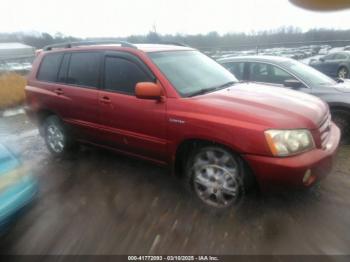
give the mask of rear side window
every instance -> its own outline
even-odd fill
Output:
[[[49,54],[45,55],[40,66],[40,68],[37,77],[38,80],[52,82],[56,82],[58,73],[63,55],[62,53],[59,53],[55,54]]]
[[[105,62],[105,75],[104,77],[105,89],[122,93],[131,94],[133,95],[135,92],[135,87],[138,82],[148,82],[153,81],[139,66],[134,63],[122,58],[114,57],[106,57]]]
[[[270,82],[270,78],[271,68],[270,66],[266,64],[256,63],[250,63],[250,79],[251,81],[260,82]]]
[[[100,53],[95,53],[83,52],[81,53],[72,53],[69,65],[69,68],[67,76],[67,83],[81,86],[94,87],[98,87],[99,79],[100,57]]]
[[[224,66],[226,68],[239,80],[243,80],[244,74],[244,62],[228,62],[230,63],[225,63]]]

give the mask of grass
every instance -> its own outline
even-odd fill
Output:
[[[25,94],[24,90],[26,83],[26,78],[18,74],[12,73],[6,73],[2,75],[0,75],[0,110],[2,110],[6,108],[16,106],[23,103],[25,98]]]

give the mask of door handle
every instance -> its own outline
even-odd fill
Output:
[[[111,102],[111,101],[109,97],[105,96],[104,96],[100,98],[100,102],[106,104],[112,103]]]
[[[62,95],[64,93],[62,89],[60,88],[58,88],[53,91],[58,95]]]

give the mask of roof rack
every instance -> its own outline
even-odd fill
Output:
[[[43,48],[43,51],[49,51],[53,49],[60,48],[70,48],[78,46],[86,46],[95,45],[114,44],[119,44],[123,47],[128,47],[137,49],[138,48],[134,45],[125,41],[107,40],[103,40],[99,41],[86,41],[68,42],[56,44],[48,45]]]

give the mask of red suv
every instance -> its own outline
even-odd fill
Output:
[[[331,170],[332,161],[339,143],[340,131],[332,122],[327,104],[313,96],[289,90],[249,83],[239,83],[233,75],[214,61],[198,51],[188,47],[173,45],[114,43],[96,43],[82,42],[47,47],[40,53],[34,63],[26,88],[29,115],[37,120],[41,134],[45,139],[48,149],[56,156],[63,156],[78,143],[91,144],[152,161],[161,165],[171,165],[174,174],[182,178],[184,182],[204,203],[216,207],[227,207],[236,203],[250,185],[256,181],[262,190],[272,187],[308,187]]]

